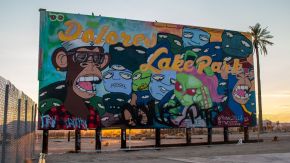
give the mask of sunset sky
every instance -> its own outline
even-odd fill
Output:
[[[286,0],[267,1],[263,0],[244,0],[240,1],[224,0],[215,1],[209,0],[148,0],[144,1],[132,0],[125,0],[121,1],[113,0],[72,0],[68,1],[64,0],[53,0],[47,1],[31,0],[21,1],[11,0],[7,1],[1,0],[0,5],[0,43],[1,47],[0,52],[0,76],[9,80],[18,88],[24,92],[36,101],[38,100],[38,82],[37,78],[39,34],[39,8],[44,8],[50,11],[54,11],[85,14],[92,14],[113,17],[149,21],[154,21],[198,26],[215,28],[228,29],[239,31],[249,31],[249,25],[254,26],[258,21],[264,27],[268,27],[268,29],[274,37],[272,41],[275,45],[268,48],[268,56],[261,56],[261,70],[262,92],[264,117],[274,121],[286,122],[290,122],[290,86],[290,62],[290,31],[290,1]]]

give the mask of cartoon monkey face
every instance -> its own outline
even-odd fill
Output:
[[[101,70],[105,68],[108,64],[109,60],[109,55],[104,53],[102,47],[90,46],[83,46],[85,47],[80,47],[67,51],[63,48],[60,48],[55,51],[53,55],[53,63],[57,70],[63,71],[67,71],[66,80],[68,87],[72,87],[74,93],[83,98],[88,99],[96,95],[96,84],[100,83],[102,79]]]

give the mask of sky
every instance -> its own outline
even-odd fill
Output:
[[[92,14],[120,18],[171,23],[216,28],[226,29],[249,32],[249,26],[253,26],[258,22],[264,27],[268,27],[268,29],[274,37],[271,41],[274,42],[274,46],[268,47],[268,56],[260,56],[262,90],[263,112],[265,118],[269,118],[274,121],[280,120],[280,122],[290,122],[290,85],[290,62],[290,25],[290,1],[286,0],[244,0],[240,1],[226,0],[148,0],[143,1],[133,0],[81,0],[51,0],[47,1],[33,0],[18,1],[14,0],[0,0],[0,76],[9,80],[19,89],[36,101],[38,100],[38,82],[37,78],[38,64],[39,28],[39,8],[43,8],[49,11],[53,11],[86,14]]]

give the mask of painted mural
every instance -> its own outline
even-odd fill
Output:
[[[40,11],[39,88],[39,129],[84,129],[107,128],[176,128],[242,126],[256,126],[256,114],[254,72],[251,38],[249,34],[234,31],[190,26],[112,18],[97,16]]]

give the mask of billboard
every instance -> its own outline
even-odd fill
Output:
[[[172,24],[131,20],[97,16],[63,13],[40,10],[40,38],[39,61],[39,129],[84,129],[107,128],[157,128],[200,127],[251,126],[256,125],[256,112],[253,55],[253,48],[250,34],[236,31]]]

